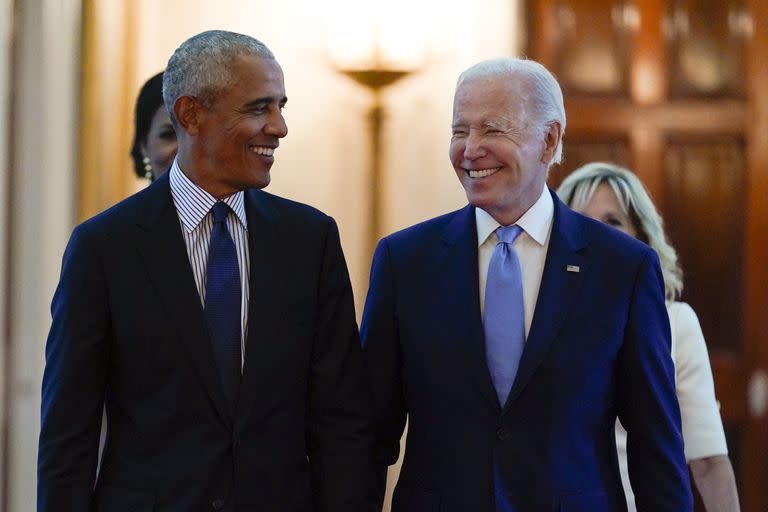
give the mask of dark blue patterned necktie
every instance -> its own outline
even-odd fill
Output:
[[[205,316],[224,393],[231,411],[234,412],[241,373],[241,282],[235,246],[228,230],[226,221],[230,208],[225,202],[217,202],[212,208],[214,223],[209,244],[207,268],[205,306]]]

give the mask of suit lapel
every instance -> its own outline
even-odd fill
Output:
[[[554,208],[554,215],[548,250],[534,314],[516,378],[506,404],[505,409],[518,397],[548,352],[588,270],[588,266],[583,251],[585,244],[582,234],[580,221],[575,213],[570,210],[553,194]],[[573,271],[578,266],[578,272]]]
[[[260,392],[266,391],[262,386],[255,385],[254,381],[256,377],[269,375],[274,369],[269,367],[269,356],[270,344],[276,341],[281,317],[281,284],[286,281],[281,278],[284,268],[281,262],[281,242],[274,215],[264,202],[264,194],[256,190],[247,190],[245,196],[245,206],[248,225],[248,237],[250,264],[248,323],[248,331],[245,352],[245,363],[238,401],[237,418],[245,418]]]
[[[138,251],[145,262],[151,279],[178,335],[180,357],[188,357],[215,408],[225,423],[230,423],[231,415],[228,411],[214,363],[214,356],[193,274],[186,250],[177,213],[171,195],[167,172],[145,192],[149,195],[149,204],[138,224],[143,236],[139,238]]]
[[[461,345],[465,350],[467,365],[473,381],[479,392],[491,407],[498,411],[500,408],[495,390],[488,370],[485,352],[484,335],[479,303],[477,227],[474,207],[468,206],[455,214],[443,232],[441,250],[437,256],[437,275],[442,284],[442,289],[438,292],[446,303],[445,313],[439,318],[433,319],[435,326],[439,326],[441,334],[445,339],[459,338]]]

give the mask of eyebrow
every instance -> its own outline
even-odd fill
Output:
[[[275,97],[265,97],[259,98],[248,103],[244,105],[244,108],[248,109],[267,105],[273,103],[277,102],[278,104],[282,106],[286,104],[289,99],[285,96],[278,102]]]
[[[483,129],[497,129],[506,132],[511,132],[520,131],[521,129],[519,126],[513,125],[506,122],[492,120],[484,122],[480,125]],[[465,122],[459,122],[451,125],[452,129],[466,128],[470,124]]]
[[[485,128],[491,128],[509,132],[518,131],[522,129],[519,123],[515,123],[508,120],[500,119],[493,119],[485,122],[481,125]]]

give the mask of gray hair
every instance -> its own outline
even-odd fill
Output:
[[[541,64],[533,60],[507,57],[488,60],[477,63],[464,71],[458,78],[457,87],[465,80],[472,78],[503,75],[510,79],[522,76],[529,86],[528,90],[530,95],[526,98],[526,102],[531,107],[532,122],[544,131],[554,122],[560,123],[561,131],[561,136],[551,164],[561,163],[563,151],[563,138],[566,126],[566,116],[562,91],[555,76]]]
[[[195,96],[207,106],[211,105],[221,91],[234,85],[230,64],[236,56],[254,55],[266,59],[275,59],[274,55],[266,45],[250,36],[222,30],[210,30],[191,37],[180,45],[169,59],[163,78],[163,101],[173,123],[177,124],[173,109],[175,102],[182,96]]]
[[[641,181],[631,171],[611,163],[596,162],[587,164],[577,169],[568,175],[557,190],[558,196],[569,206],[576,211],[582,212],[591,200],[598,186],[603,183],[607,183],[615,194],[625,214],[632,219],[638,232],[638,238],[649,245],[658,255],[665,285],[665,294],[668,301],[678,299],[683,289],[683,274],[675,249],[669,242],[663,226],[663,221]]]

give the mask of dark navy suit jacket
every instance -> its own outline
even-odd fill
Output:
[[[536,307],[516,379],[506,404],[499,404],[486,364],[478,291],[477,235],[474,210],[471,206],[417,225],[383,239],[376,250],[362,328],[364,352],[372,382],[377,429],[378,458],[380,469],[397,461],[399,441],[407,415],[408,432],[403,464],[393,502],[393,512],[494,512],[494,463],[500,468],[501,484],[516,512],[610,512],[626,510],[617,461],[614,427],[617,414],[628,430],[630,473],[640,512],[685,512],[692,508],[670,352],[670,334],[657,255],[644,244],[569,210],[555,197],[554,220]]]
[[[256,190],[245,191],[250,257],[250,305],[244,370],[235,412],[228,410],[218,378],[201,305],[186,251],[166,174],[151,186],[74,229],[64,256],[61,279],[52,304],[53,323],[47,341],[38,468],[38,511],[143,512],[147,511],[264,510],[283,512],[328,512],[369,510],[368,479],[373,442],[369,398],[365,382],[350,284],[334,221],[315,209]],[[102,404],[106,404],[109,429],[98,482],[94,485]]]

